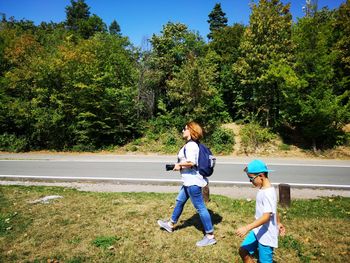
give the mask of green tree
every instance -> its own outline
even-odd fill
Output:
[[[215,85],[215,80],[218,73],[216,64],[212,62],[215,58],[216,54],[213,52],[209,52],[205,58],[197,58],[193,56],[181,67],[180,71],[175,73],[173,79],[168,81],[167,82],[169,89],[169,100],[175,105],[172,110],[171,114],[174,118],[191,119],[198,121],[204,125],[208,131],[213,131],[218,125],[220,123],[229,119],[229,116],[226,111],[224,103]]]
[[[58,149],[92,150],[111,145],[122,144],[138,135],[140,124],[137,114],[138,110],[137,97],[137,73],[134,56],[127,38],[117,38],[108,34],[100,33],[89,39],[72,42],[67,38],[65,42],[60,42],[55,48],[42,46],[33,35],[26,33],[21,34],[17,32],[6,45],[5,52],[5,58],[9,66],[1,81],[0,99],[1,103],[0,110],[1,114],[0,125],[3,133],[25,138],[29,149]],[[12,29],[5,33],[15,31]]]
[[[183,64],[187,62],[189,55],[201,57],[204,53],[205,43],[198,33],[191,32],[186,25],[179,23],[174,23],[168,22],[163,28],[160,36],[153,35],[150,41],[153,48],[150,59],[150,67],[153,71],[152,75],[156,78],[156,83],[153,83],[153,87],[155,95],[155,100],[157,104],[161,103],[165,103],[165,109],[171,110],[172,106],[168,97],[168,93],[166,81],[171,80],[176,72],[180,70]]]
[[[220,3],[216,3],[213,9],[209,15],[208,14],[209,19],[207,21],[209,24],[209,28],[210,32],[207,36],[209,40],[214,38],[213,37],[213,36],[216,31],[219,31],[227,26],[228,18],[227,20],[226,15],[222,10],[221,5]]]
[[[78,32],[83,38],[87,39],[95,34],[95,33],[100,32],[107,32],[107,29],[105,24],[101,18],[94,14],[91,16],[86,20],[81,20],[79,24],[79,28]]]
[[[350,1],[348,0],[341,5],[335,14],[335,18],[333,26],[334,42],[332,49],[334,56],[334,62],[333,66],[335,75],[338,80],[336,84],[335,91],[336,95],[340,95],[349,90],[350,90],[350,37],[349,39],[350,31]]]
[[[216,31],[213,34],[213,40],[209,43],[209,47],[217,53],[220,57],[224,65],[225,64],[233,64],[238,58],[240,54],[239,51],[240,44],[245,30],[245,26],[241,24],[236,23],[236,24],[222,28],[222,30]]]
[[[110,25],[109,28],[109,33],[113,35],[121,35],[121,30],[120,26],[117,22],[116,20],[113,20]]]
[[[333,36],[334,12],[324,8],[323,10],[316,12],[314,16],[305,17],[299,20],[293,30],[293,41],[296,45],[296,62],[295,66],[297,74],[304,83],[298,90],[296,95],[291,96],[292,100],[289,104],[295,105],[289,108],[289,119],[292,126],[296,127],[315,151],[320,147],[331,146],[339,142],[342,127],[349,118],[349,105],[346,105],[349,99],[349,95],[348,91],[338,96],[335,90],[338,87],[333,66],[333,62],[335,57],[331,50],[333,45]]]
[[[76,33],[82,37],[86,39],[92,36],[97,32],[105,32],[107,31],[105,23],[103,22],[101,18],[94,14],[91,17],[89,9],[90,9],[84,0],[79,0],[77,1],[71,0],[71,6],[66,6],[66,25],[68,29]]]
[[[213,35],[213,40],[209,44],[209,48],[215,51],[219,55],[219,59],[218,64],[220,73],[217,79],[217,86],[223,98],[227,108],[232,118],[236,117],[236,111],[234,105],[234,101],[236,101],[236,90],[239,85],[238,79],[236,74],[232,74],[232,65],[236,62],[240,55],[239,49],[245,28],[245,26],[241,24],[235,24],[231,26],[227,26],[219,31],[215,31]]]
[[[0,125],[3,133],[13,134],[19,137],[25,137],[27,142],[29,143],[31,139],[30,133],[31,129],[31,101],[33,98],[33,85],[35,82],[35,75],[32,69],[32,65],[37,65],[37,62],[43,52],[43,47],[35,40],[35,36],[29,33],[22,33],[19,27],[3,30],[12,37],[6,40],[5,54],[4,58],[8,65],[7,70],[1,80],[1,90],[0,99],[1,103],[0,110],[2,117],[0,120]]]
[[[85,0],[79,0],[77,1],[71,0],[71,6],[67,6],[66,9],[66,24],[69,30],[78,31],[80,24],[81,20],[88,20],[90,16],[89,6],[85,3]]]
[[[240,84],[236,91],[234,106],[237,110],[238,116],[250,119],[254,117],[265,126],[274,126],[278,123],[279,117],[281,91],[277,83],[267,78],[270,74],[271,67],[278,65],[291,65],[293,57],[292,52],[293,48],[291,40],[291,29],[292,21],[289,9],[289,4],[284,5],[278,0],[260,0],[258,4],[253,4],[250,19],[250,23],[244,33],[243,39],[240,44],[240,57],[233,67],[233,74],[237,74]]]
[[[116,38],[110,35],[104,34],[97,34],[88,40],[81,41],[77,47],[73,49],[68,45],[60,51],[58,68],[61,68],[61,76],[63,80],[63,93],[68,95],[61,95],[63,102],[66,106],[64,110],[67,121],[69,136],[72,138],[70,142],[76,149],[89,150],[115,144],[119,145],[125,143],[138,134],[138,129],[140,124],[137,114],[136,87],[137,83],[136,79],[137,75],[133,54],[128,49],[129,43],[126,38]]]

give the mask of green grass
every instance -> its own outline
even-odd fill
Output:
[[[211,196],[211,201],[208,205],[213,221],[218,242],[215,246],[204,248],[196,248],[195,243],[202,238],[203,230],[198,216],[190,202],[186,206],[174,233],[168,233],[159,229],[157,219],[170,217],[177,194],[143,193],[103,193],[81,192],[66,188],[52,187],[0,186],[0,262],[159,262],[240,262],[237,251],[242,240],[234,234],[236,228],[253,220],[255,201],[237,200],[217,195]],[[333,197],[314,200],[293,200],[290,209],[280,209],[282,220],[287,229],[287,235],[281,238],[275,257],[276,262],[347,262],[350,255],[350,198]],[[47,204],[32,204],[28,202],[47,195],[60,195],[64,198],[54,200]]]

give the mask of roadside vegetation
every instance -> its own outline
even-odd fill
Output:
[[[253,218],[255,202],[243,199],[236,200],[214,194],[208,205],[215,226],[218,243],[214,246],[202,249],[195,247],[195,242],[202,238],[202,228],[197,213],[189,203],[185,208],[175,232],[170,234],[159,229],[156,221],[160,218],[167,218],[172,210],[176,194],[144,193],[104,193],[82,192],[66,188],[51,187],[0,186],[0,262],[9,262],[120,262],[240,262],[237,250],[241,241],[234,233],[237,227],[249,222]],[[280,240],[275,259],[279,262],[346,262],[349,256],[350,238],[349,226],[350,198],[329,197],[315,200],[292,200],[291,208],[279,208],[280,214],[287,229],[287,235]],[[48,195],[59,195],[64,198],[52,200],[48,203],[30,203],[33,201]]]
[[[316,1],[306,1],[305,6],[305,15],[295,22],[290,11],[291,6],[279,0],[270,1],[262,0],[252,3],[249,23],[245,25],[237,23],[228,24],[228,20],[220,4],[216,4],[208,15],[209,36],[208,41],[195,30],[182,23],[169,22],[152,35],[143,47],[135,47],[125,35],[115,19],[108,27],[98,15],[90,13],[90,8],[84,0],[71,0],[66,9],[66,19],[60,23],[43,22],[38,25],[25,19],[19,20],[2,14],[0,25],[0,151],[21,152],[46,150],[83,152],[124,150],[132,152],[144,152],[174,153],[182,142],[179,133],[187,121],[194,120],[203,125],[207,134],[205,142],[218,154],[242,153],[247,154],[266,153],[267,145],[286,151],[295,147],[319,155],[331,150],[349,147],[350,102],[349,98],[350,40],[350,1],[346,0],[335,10],[323,9],[318,11]],[[230,123],[244,125],[240,140],[232,135],[223,126]],[[240,150],[231,150],[240,143]]]
[[[248,124],[226,123],[216,130],[213,134],[209,134],[202,142],[210,147],[214,154],[225,156],[247,156],[252,155],[256,156],[310,158],[350,159],[350,147],[348,144],[327,149],[314,151],[310,149],[305,148],[298,138],[294,139],[300,143],[295,145],[287,142],[279,135],[275,133],[270,129],[262,127],[257,123],[253,122]],[[157,135],[154,131],[145,133],[145,136],[137,139],[123,146],[118,146],[110,147],[107,152],[111,153],[126,154],[177,154],[178,149],[182,146],[184,142],[181,136],[180,130],[174,128],[161,131]]]

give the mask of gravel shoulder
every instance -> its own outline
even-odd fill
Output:
[[[91,183],[69,182],[44,182],[22,181],[7,181],[1,180],[0,185],[11,185],[34,186],[54,186],[72,188],[82,191],[101,192],[142,192],[173,193],[177,193],[179,189],[180,185],[164,185],[142,184],[128,184],[106,183]],[[350,197],[350,190],[326,189],[313,189],[291,188],[291,199],[315,199],[323,197],[332,197],[337,196]],[[246,186],[229,186],[225,187],[215,186],[210,186],[210,193],[229,197],[235,199],[254,199],[256,195],[256,189]],[[277,192],[278,195],[278,188],[276,188]]]

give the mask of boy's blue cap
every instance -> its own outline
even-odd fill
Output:
[[[252,161],[247,165],[247,173],[255,174],[265,172],[270,172],[273,170],[269,170],[266,165],[263,161],[257,159]]]

